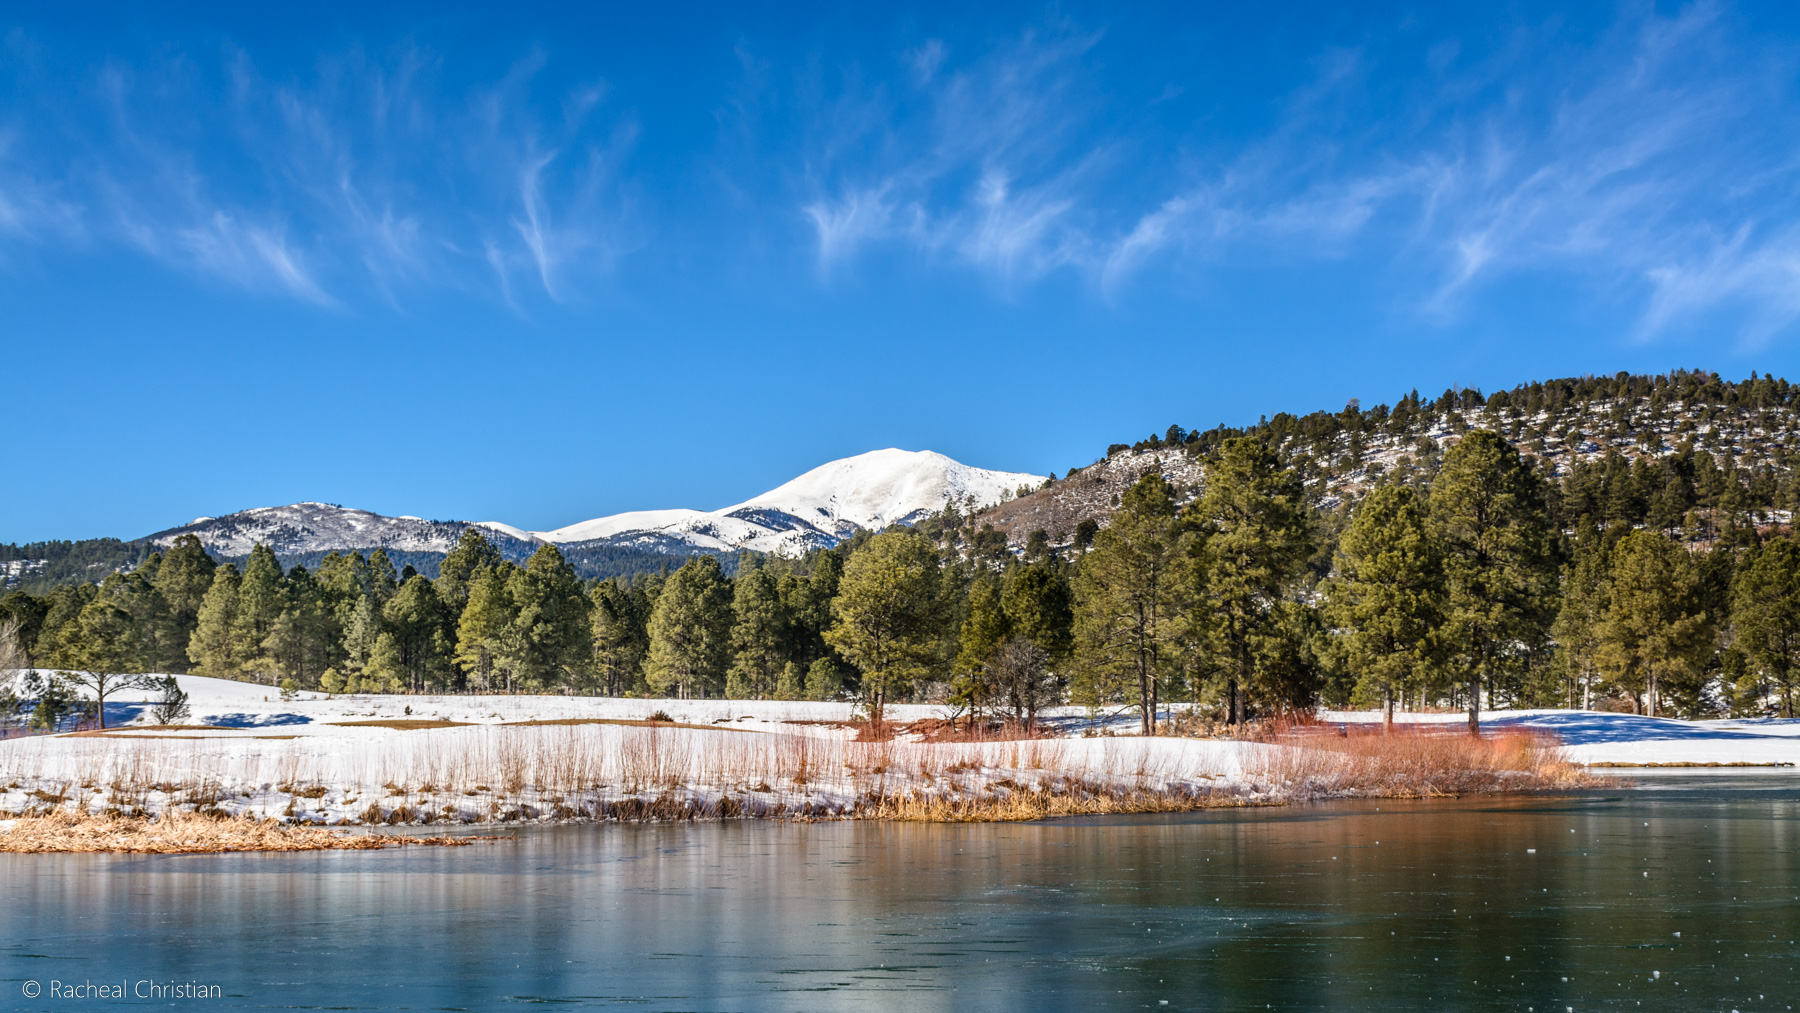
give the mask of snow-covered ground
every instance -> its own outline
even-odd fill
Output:
[[[1108,735],[984,743],[854,742],[848,703],[640,700],[545,696],[325,696],[202,677],[177,676],[193,711],[182,728],[150,726],[153,694],[136,689],[108,699],[108,731],[0,740],[0,812],[47,804],[154,812],[172,805],[215,804],[226,811],[330,823],[383,821],[398,813],[459,822],[592,816],[599,806],[670,799],[714,806],[724,799],[748,812],[844,813],[862,799],[905,791],[957,795],[1078,781],[1114,789],[1158,792],[1219,790],[1255,798],[1249,770],[1273,747],[1232,742]],[[941,707],[903,704],[889,709],[889,719],[904,722],[945,716]],[[676,726],[642,724],[658,711],[675,720]]]
[[[1763,764],[1800,764],[1800,719],[1753,718],[1686,721],[1609,712],[1538,709],[1484,712],[1481,718],[1483,730],[1521,728],[1552,732],[1560,738],[1571,760],[1583,764],[1716,763]],[[1468,720],[1465,713],[1422,714],[1396,713],[1397,723],[1460,726]],[[1378,711],[1329,711],[1319,714],[1323,720],[1346,723],[1379,723],[1382,717]]]
[[[1300,747],[1174,737],[1142,738],[1131,715],[1058,708],[1047,716],[1056,738],[1018,742],[944,743],[854,741],[853,704],[790,701],[650,700],[551,696],[325,696],[212,678],[178,676],[192,711],[183,727],[151,727],[153,692],[123,691],[107,701],[109,731],[0,740],[0,811],[18,811],[45,803],[154,812],[172,805],[217,805],[227,811],[331,823],[418,818],[445,821],[590,817],[611,804],[685,800],[712,807],[724,801],[747,812],[843,813],[862,799],[902,792],[956,795],[1070,782],[1156,792],[1220,791],[1250,800],[1279,798],[1277,768]],[[1687,722],[1610,713],[1537,710],[1487,713],[1485,729],[1531,728],[1556,733],[1573,761],[1586,764],[1701,763],[1791,764],[1800,761],[1800,721],[1750,720]],[[900,723],[950,716],[942,706],[896,705],[888,717]],[[1400,722],[1455,727],[1466,719],[1461,714],[1399,714]],[[1347,725],[1379,722],[1377,712],[1325,712],[1322,719]],[[659,711],[677,724],[645,725]]]

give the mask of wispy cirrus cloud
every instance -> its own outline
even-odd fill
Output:
[[[1104,148],[1084,149],[1077,128],[1084,113],[1098,108],[1071,69],[1100,36],[1060,32],[1048,36],[1032,33],[959,65],[943,41],[931,40],[902,56],[905,75],[890,85],[853,84],[820,108],[805,154],[804,187],[810,193],[801,210],[815,230],[821,267],[828,269],[873,244],[897,240],[1011,280],[1029,281],[1086,257],[1087,231],[1077,217],[1084,208],[1080,196],[1109,154]]]
[[[630,227],[619,167],[629,156],[637,130],[631,116],[604,110],[604,88],[595,83],[560,89],[545,85],[541,53],[519,60],[500,81],[474,86],[449,86],[438,55],[409,45],[375,58],[358,49],[322,56],[307,78],[272,79],[245,51],[230,48],[210,59],[186,54],[133,64],[111,61],[73,90],[44,76],[43,60],[23,61],[6,87],[15,99],[0,116],[0,235],[16,242],[122,245],[195,276],[326,305],[375,296],[392,304],[437,288],[491,289],[514,301],[528,293],[555,300],[578,298],[584,282],[609,269]],[[16,32],[6,41],[16,49],[31,45]]]
[[[1751,342],[1800,321],[1800,160],[1787,142],[1800,126],[1793,45],[1749,37],[1725,8],[1703,2],[1669,14],[1629,6],[1606,31],[1575,39],[1560,22],[1521,25],[1482,52],[1454,38],[1323,52],[1263,131],[1233,136],[1147,132],[1142,114],[1102,98],[1099,35],[1032,35],[967,58],[934,42],[907,56],[910,90],[849,85],[819,101],[805,158],[803,212],[812,226],[820,265],[829,271],[875,245],[896,244],[972,266],[1012,283],[1068,269],[1117,300],[1169,268],[1186,274],[1245,259],[1299,265],[1351,258],[1384,266],[1393,300],[1425,316],[1454,316],[1494,282],[1527,273],[1575,277],[1610,298],[1638,304],[1644,336],[1696,315],[1734,312]]]

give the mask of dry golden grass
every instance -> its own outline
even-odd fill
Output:
[[[1013,822],[1088,815],[1185,812],[1206,809],[1282,805],[1278,800],[1254,800],[1226,793],[1141,789],[1108,789],[1072,782],[1043,788],[961,795],[931,796],[914,793],[902,793],[861,801],[846,818],[922,822]]]
[[[1263,740],[1279,748],[1268,751],[1253,774],[1273,787],[1296,797],[1345,795],[1391,797],[1430,797],[1513,791],[1540,791],[1570,789],[1603,783],[1567,758],[1554,734],[1513,729],[1475,737],[1459,729],[1414,727],[1336,729],[1329,726],[1299,726],[1271,731]]]
[[[344,727],[377,727],[395,730],[424,730],[467,726],[472,723],[441,719],[373,719],[363,720],[328,722],[329,725]]]
[[[679,722],[654,719],[593,718],[565,718],[561,719],[535,719],[500,723],[502,727],[523,727],[601,725],[694,729],[699,730],[741,732],[759,732],[759,729],[745,729],[719,725]]]
[[[479,838],[364,834],[317,827],[237,817],[221,818],[173,810],[153,819],[59,811],[13,818],[11,829],[0,833],[0,852],[33,853],[71,852],[196,853],[346,849],[362,850],[404,845],[464,846]]]

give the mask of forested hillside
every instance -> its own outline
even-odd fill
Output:
[[[1757,377],[1734,383],[1702,371],[1677,371],[1658,376],[1624,374],[1534,382],[1485,396],[1475,389],[1447,390],[1431,399],[1414,392],[1365,410],[1354,400],[1339,411],[1318,411],[1303,416],[1281,413],[1248,427],[1187,430],[1178,425],[1137,442],[1112,444],[1104,458],[1047,484],[1043,490],[979,513],[978,525],[993,525],[1018,550],[1039,529],[1058,546],[1072,543],[1080,519],[1106,520],[1125,486],[1150,470],[1161,472],[1190,496],[1197,492],[1201,463],[1229,438],[1248,437],[1275,450],[1301,476],[1310,499],[1326,511],[1354,501],[1383,480],[1428,481],[1449,446],[1474,427],[1495,430],[1517,447],[1568,500],[1568,523],[1648,523],[1674,530],[1696,506],[1708,512],[1724,498],[1729,509],[1763,522],[1790,514],[1800,493],[1793,481],[1792,457],[1800,448],[1799,390],[1784,379]],[[1701,525],[1692,537],[1709,538],[1713,529]]]
[[[1196,703],[1199,716],[1233,724],[1331,703],[1394,707],[1589,706],[1685,715],[1791,713],[1800,663],[1800,545],[1791,532],[1796,391],[1772,377],[1728,384],[1707,373],[1530,383],[1488,398],[1470,390],[1303,417],[1280,415],[1243,430],[1167,431],[984,512],[953,504],[915,524],[855,536],[800,558],[697,556],[675,570],[586,581],[554,544],[512,560],[471,525],[432,577],[376,552],[331,552],[310,565],[287,565],[261,544],[240,565],[211,558],[192,534],[104,579],[0,599],[0,627],[39,665],[91,671],[193,671],[329,692],[537,692],[861,699],[876,718],[887,701],[925,698],[962,712],[1029,723],[1040,707],[1063,702],[1135,711],[1149,732],[1167,702]]]

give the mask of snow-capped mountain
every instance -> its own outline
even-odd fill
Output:
[[[218,517],[201,517],[186,525],[149,535],[145,540],[160,546],[168,546],[184,533],[197,535],[206,549],[218,556],[239,557],[247,555],[256,544],[266,544],[279,556],[336,549],[372,549],[378,547],[393,550],[442,553],[452,548],[471,523],[459,521],[429,521],[409,516],[393,517],[318,502],[303,502],[285,506],[256,508]],[[506,525],[480,524],[494,540],[537,541],[533,536]]]
[[[664,552],[676,545],[705,550],[747,549],[796,556],[812,548],[833,545],[860,528],[877,530],[896,523],[914,523],[952,500],[989,506],[1021,486],[1038,487],[1044,476],[977,469],[934,452],[885,449],[831,462],[750,500],[712,512],[685,509],[635,512],[602,517],[534,535],[544,540],[561,544],[598,542]]]
[[[680,509],[629,512],[593,519],[545,532],[532,532],[498,522],[428,521],[413,517],[392,517],[315,502],[247,510],[220,517],[208,517],[148,536],[147,541],[166,547],[182,534],[195,534],[208,550],[219,556],[242,557],[260,542],[283,556],[340,549],[385,549],[434,553],[448,552],[469,526],[479,527],[510,556],[541,541],[581,547],[679,554],[746,549],[790,556],[835,544],[859,528],[878,530],[892,524],[914,522],[952,502],[994,504],[1021,486],[1039,486],[1043,476],[985,470],[964,465],[938,453],[886,449],[828,463],[758,497],[715,511]]]

